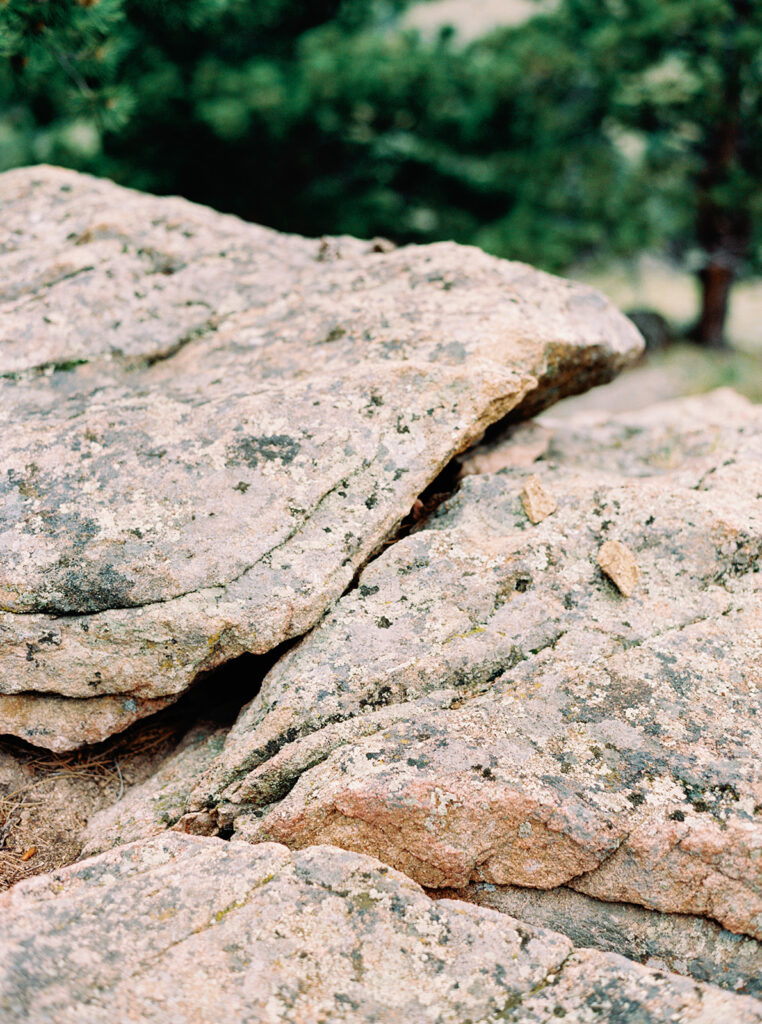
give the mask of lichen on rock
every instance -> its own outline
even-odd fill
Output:
[[[244,652],[263,653],[311,628],[393,530],[442,467],[508,412],[544,407],[561,395],[609,378],[641,352],[642,340],[629,322],[593,290],[450,243],[385,251],[355,239],[337,239],[327,263],[321,241],[283,235],[179,200],[145,196],[72,172],[35,166],[0,175],[2,269],[0,360],[0,508],[0,729],[56,750],[102,739],[175,697],[204,672]]]
[[[274,840],[296,847],[324,841],[378,856],[428,886],[462,887],[473,881],[551,888],[565,884],[599,898],[709,917],[733,931],[762,938],[762,798],[760,702],[762,499],[747,481],[762,478],[762,420],[758,408],[722,393],[646,411],[563,425],[551,438],[538,470],[558,497],[558,511],[537,525],[528,524],[519,497],[526,469],[469,477],[426,525],[376,558],[322,622],[272,669],[196,789],[190,808],[215,808],[219,821],[252,841]],[[608,536],[625,537],[640,564],[641,584],[626,603],[599,573],[597,551]]]
[[[376,860],[322,845],[294,853],[277,844],[249,844],[170,834],[116,849],[64,870],[20,884],[0,898],[4,934],[0,952],[0,1012],[4,1020],[87,1024],[140,1022],[245,1020],[273,1024],[285,1021],[342,1021],[348,1024],[441,1024],[464,1021],[550,1022],[560,1017],[604,1024],[625,1007],[636,1008],[642,1024],[708,1024],[721,1020],[752,1024],[762,1021],[762,1003],[594,950],[577,949],[561,934],[527,925],[499,912],[452,900],[431,901],[414,882]]]

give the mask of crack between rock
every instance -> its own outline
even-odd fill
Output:
[[[216,332],[228,316],[218,316],[213,314],[203,323],[189,330],[173,343],[166,348],[140,357],[133,361],[125,358],[131,371],[139,369],[150,368],[158,363],[168,361],[193,342]]]
[[[264,784],[262,799],[238,803],[232,798],[226,799],[221,795],[219,803],[209,809],[219,809],[228,806],[237,808],[242,815],[279,803],[287,797],[306,773],[322,764],[338,750],[357,739],[371,737],[381,730],[395,724],[393,710],[397,707],[402,715],[409,702],[403,702],[396,705],[389,705],[365,715],[338,716],[311,732],[306,731],[293,739],[284,741],[277,751],[259,762],[241,770],[240,774],[222,787],[222,794],[233,786],[245,784],[246,779],[250,773],[261,767],[266,767],[282,751],[313,739],[317,740],[335,726],[347,722],[356,727],[350,735],[337,737],[328,749],[315,751],[313,759],[302,767],[295,767],[292,773],[288,773],[288,765],[283,766],[284,780],[279,784],[274,781],[269,790]],[[447,709],[447,705],[442,705],[442,709]]]
[[[707,924],[719,932],[762,945],[762,941],[747,933],[738,933],[732,932],[716,920],[704,914],[693,912],[661,910],[624,899],[606,899],[599,895],[593,895],[571,887],[570,882],[594,873],[596,868],[550,889],[540,890],[545,893],[562,893],[566,890],[584,898],[592,904],[600,904],[603,908],[614,907],[634,910],[642,914],[660,919],[689,922],[698,921]],[[426,894],[434,901],[444,898],[455,899],[477,906],[485,906],[508,917],[515,917],[512,911],[502,909],[491,904],[481,904],[470,898],[464,888],[448,887],[437,889],[433,887],[425,887]],[[527,892],[534,892],[533,887],[511,882],[503,884],[488,883],[498,893],[503,889],[520,889]],[[560,927],[543,924],[535,926],[558,931],[562,934],[566,934]],[[480,881],[468,883],[470,885],[485,885]]]
[[[196,588],[162,599],[131,605],[117,605],[94,611],[75,611],[71,612],[55,610],[18,611],[0,606],[1,613],[23,616],[38,616],[54,619],[83,618],[123,611],[137,611],[168,604],[194,595],[207,594],[212,595],[216,592],[222,592],[239,581],[277,551],[293,539],[315,515],[324,503],[335,491],[344,486],[344,481],[351,479],[363,470],[362,466],[335,484],[319,498],[311,510],[289,533],[286,537],[260,556],[256,561],[242,570],[235,576],[224,582]]]
[[[25,295],[14,300],[6,300],[17,303],[5,312],[12,314],[17,312],[25,306],[39,298],[44,294],[48,292],[59,284],[77,277],[84,273],[88,273],[96,269],[96,264],[91,264],[68,272],[49,281],[43,281],[38,286],[33,288]]]
[[[340,487],[344,487],[346,479],[353,479],[368,469],[379,457],[378,452],[367,466],[359,465],[348,477],[344,477],[325,492],[307,516],[280,542],[231,580],[215,586],[198,588],[165,600],[121,608],[102,609],[96,612],[49,613],[43,612],[18,612],[0,607],[0,612],[6,612],[11,614],[44,616],[52,618],[84,618],[119,610],[142,609],[165,604],[185,597],[206,592],[212,594],[216,591],[221,596],[227,588],[238,581],[268,557],[291,540],[315,515],[326,500]],[[492,417],[490,411],[493,407],[501,403],[494,399],[476,420],[474,429],[464,434],[463,443],[454,445],[449,451],[437,464],[433,475],[421,494],[441,475],[446,468],[456,463],[457,456],[477,442],[484,432],[479,429],[482,420],[486,418],[488,426],[499,418]],[[367,558],[360,563],[347,587],[323,609],[323,614],[352,588],[366,566],[381,554],[388,547],[401,538],[394,535],[400,521],[399,519],[390,527],[388,532],[371,551]],[[322,615],[303,632],[286,636],[285,640],[294,640],[309,634],[314,628]],[[52,696],[65,699],[93,699],[86,697],[74,698],[61,694],[42,694],[42,696]],[[454,493],[460,485],[456,471],[454,485],[450,493]],[[203,670],[196,673],[189,685],[191,687]],[[223,666],[231,658],[224,658],[217,667]],[[120,697],[124,694],[103,694],[109,697]],[[32,691],[37,696],[41,695],[36,691]],[[449,495],[445,494],[443,500]],[[438,501],[436,507],[442,502]],[[558,636],[553,642],[557,642]]]
[[[628,842],[632,834],[632,830],[625,833],[619,840],[613,850],[609,851],[597,865],[591,869],[569,877],[560,884],[572,888],[574,882],[593,876],[599,871],[617,855],[622,847]],[[616,901],[605,901],[608,902],[618,902]]]
[[[311,730],[308,725],[295,737],[288,739],[284,733],[278,740],[270,740],[280,745],[260,761],[256,760],[257,754],[252,755],[252,760],[238,771],[222,788],[223,792],[233,786],[244,783],[248,774],[271,761],[284,749],[319,735],[337,724],[357,721],[359,731],[372,715],[387,713],[398,707],[403,714],[403,709],[440,691],[451,689],[455,691],[449,704],[443,704],[439,710],[451,710],[462,707],[490,691],[491,683],[523,662],[530,661],[548,649],[553,649],[567,631],[562,631],[539,648],[509,664],[499,665],[496,670],[488,664],[483,667],[489,673],[488,678],[480,682],[469,692],[462,691],[456,682],[447,676],[439,680],[437,687],[413,698],[392,702],[367,714],[361,709],[345,716],[334,717]],[[277,795],[270,796],[258,803],[238,803],[222,799],[211,807],[218,807],[228,802],[240,807],[258,809],[269,803],[276,803],[286,798],[304,774],[323,763],[337,750],[354,740],[355,736],[340,739],[326,751],[320,753],[312,763],[300,770],[277,791]],[[389,722],[383,722],[367,733],[368,737],[386,726]]]
[[[673,633],[678,633],[692,626],[712,622],[718,618],[736,612],[744,611],[735,604],[730,604],[723,610],[711,615],[701,615],[682,623],[678,623],[653,632],[647,636],[637,640],[627,642],[624,648],[620,648],[609,653],[601,656],[601,660],[605,662],[621,654],[622,650],[627,651],[643,647],[656,640]]]
[[[620,850],[629,840],[633,832],[628,832],[621,840],[613,851],[607,855],[595,868],[572,877],[561,884],[592,899],[597,899],[604,903],[623,906],[632,905],[644,910],[666,916],[680,916],[698,918],[727,931],[731,931],[720,919],[709,912],[664,910],[641,903],[632,903],[626,900],[609,899],[599,894],[590,894],[575,887],[574,883],[589,878],[593,878]],[[693,861],[697,861],[705,870],[699,883],[700,887],[710,873],[714,873],[731,882],[737,883],[741,880],[714,867],[689,852],[688,855]],[[730,933],[741,935],[755,941],[762,941],[755,935],[748,931]],[[690,833],[679,838],[673,849],[678,849]],[[696,889],[695,896],[700,891]]]

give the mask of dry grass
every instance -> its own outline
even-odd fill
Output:
[[[92,814],[119,799],[127,787],[142,781],[153,771],[158,761],[173,749],[178,739],[177,726],[171,723],[133,728],[127,733],[98,746],[65,754],[48,752],[11,740],[0,742],[0,891],[24,878],[74,862],[81,851],[85,826]]]
[[[32,747],[20,740],[0,740],[0,891],[20,879],[70,864],[79,857],[86,838],[85,829],[93,814],[117,802],[127,788],[142,783],[157,771],[162,761],[176,750],[183,736],[201,721],[229,729],[242,707],[257,693],[262,678],[292,641],[262,656],[243,655],[200,679],[175,704],[101,744],[62,755]],[[24,858],[34,846],[35,852]]]

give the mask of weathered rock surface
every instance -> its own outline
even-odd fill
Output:
[[[296,848],[323,841],[377,856],[429,887],[459,887],[478,881],[549,889],[564,884],[598,898],[711,918],[733,932],[762,937],[762,725],[760,710],[762,642],[762,410],[725,391],[715,395],[605,419],[566,424],[549,438],[544,458],[531,467],[554,494],[559,508],[538,525],[529,524],[519,496],[529,468],[468,478],[425,528],[397,542],[366,568],[358,582],[314,631],[275,665],[194,794],[192,807],[254,841],[275,840]],[[631,597],[624,598],[596,564],[602,542],[621,540],[637,557],[641,579]]]
[[[106,737],[180,692],[202,672],[244,652],[262,653],[313,626],[449,459],[510,410],[522,416],[611,376],[641,351],[634,327],[595,291],[450,243],[388,251],[353,239],[313,240],[285,236],[179,200],[140,195],[72,172],[38,167],[11,171],[0,177],[0,428],[4,437],[0,458],[0,729],[55,750]]]
[[[523,924],[495,911],[451,900],[431,901],[412,880],[367,857],[323,846],[294,853],[276,844],[225,843],[220,839],[169,835],[123,847],[64,870],[22,883],[0,898],[4,932],[0,953],[0,1012],[4,1021],[34,1024],[92,1024],[96,1022],[245,1020],[265,1024],[326,1021],[366,1022],[551,1022],[561,1017],[582,1022],[609,1022],[636,1011],[642,1024],[731,1021],[743,1024],[762,1021],[762,1002],[636,965],[619,956],[574,948],[565,936]]]
[[[762,944],[754,939],[729,932],[701,917],[678,914],[665,914],[628,904],[605,902],[564,887],[546,891],[514,886],[497,886],[487,883],[474,883],[461,890],[441,890],[433,894],[438,897],[461,899],[498,910],[529,924],[558,931],[570,938],[575,945],[611,951],[656,968],[661,967],[758,998],[762,995]]]
[[[132,787],[121,799],[93,815],[88,822],[84,837],[82,856],[87,857],[131,842],[160,834],[173,826],[182,816],[186,810],[191,791],[199,777],[219,753],[223,745],[226,730],[215,728],[212,724],[202,723],[189,732],[170,756],[166,757],[151,776],[139,785]]]

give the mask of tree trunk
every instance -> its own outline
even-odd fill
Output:
[[[731,59],[726,70],[725,81],[725,94],[727,118],[716,125],[710,135],[704,154],[704,167],[698,178],[696,238],[705,255],[705,263],[699,274],[701,289],[701,309],[698,321],[690,333],[696,343],[713,348],[726,348],[725,329],[731,288],[743,266],[751,240],[751,216],[741,196],[730,202],[718,199],[718,193],[727,188],[738,162],[741,143],[740,86],[738,61]]]
[[[725,337],[725,326],[728,310],[730,290],[734,279],[734,271],[727,261],[712,260],[698,273],[701,287],[701,309],[699,319],[691,333],[694,340],[701,345],[713,348],[722,348],[728,346]]]

